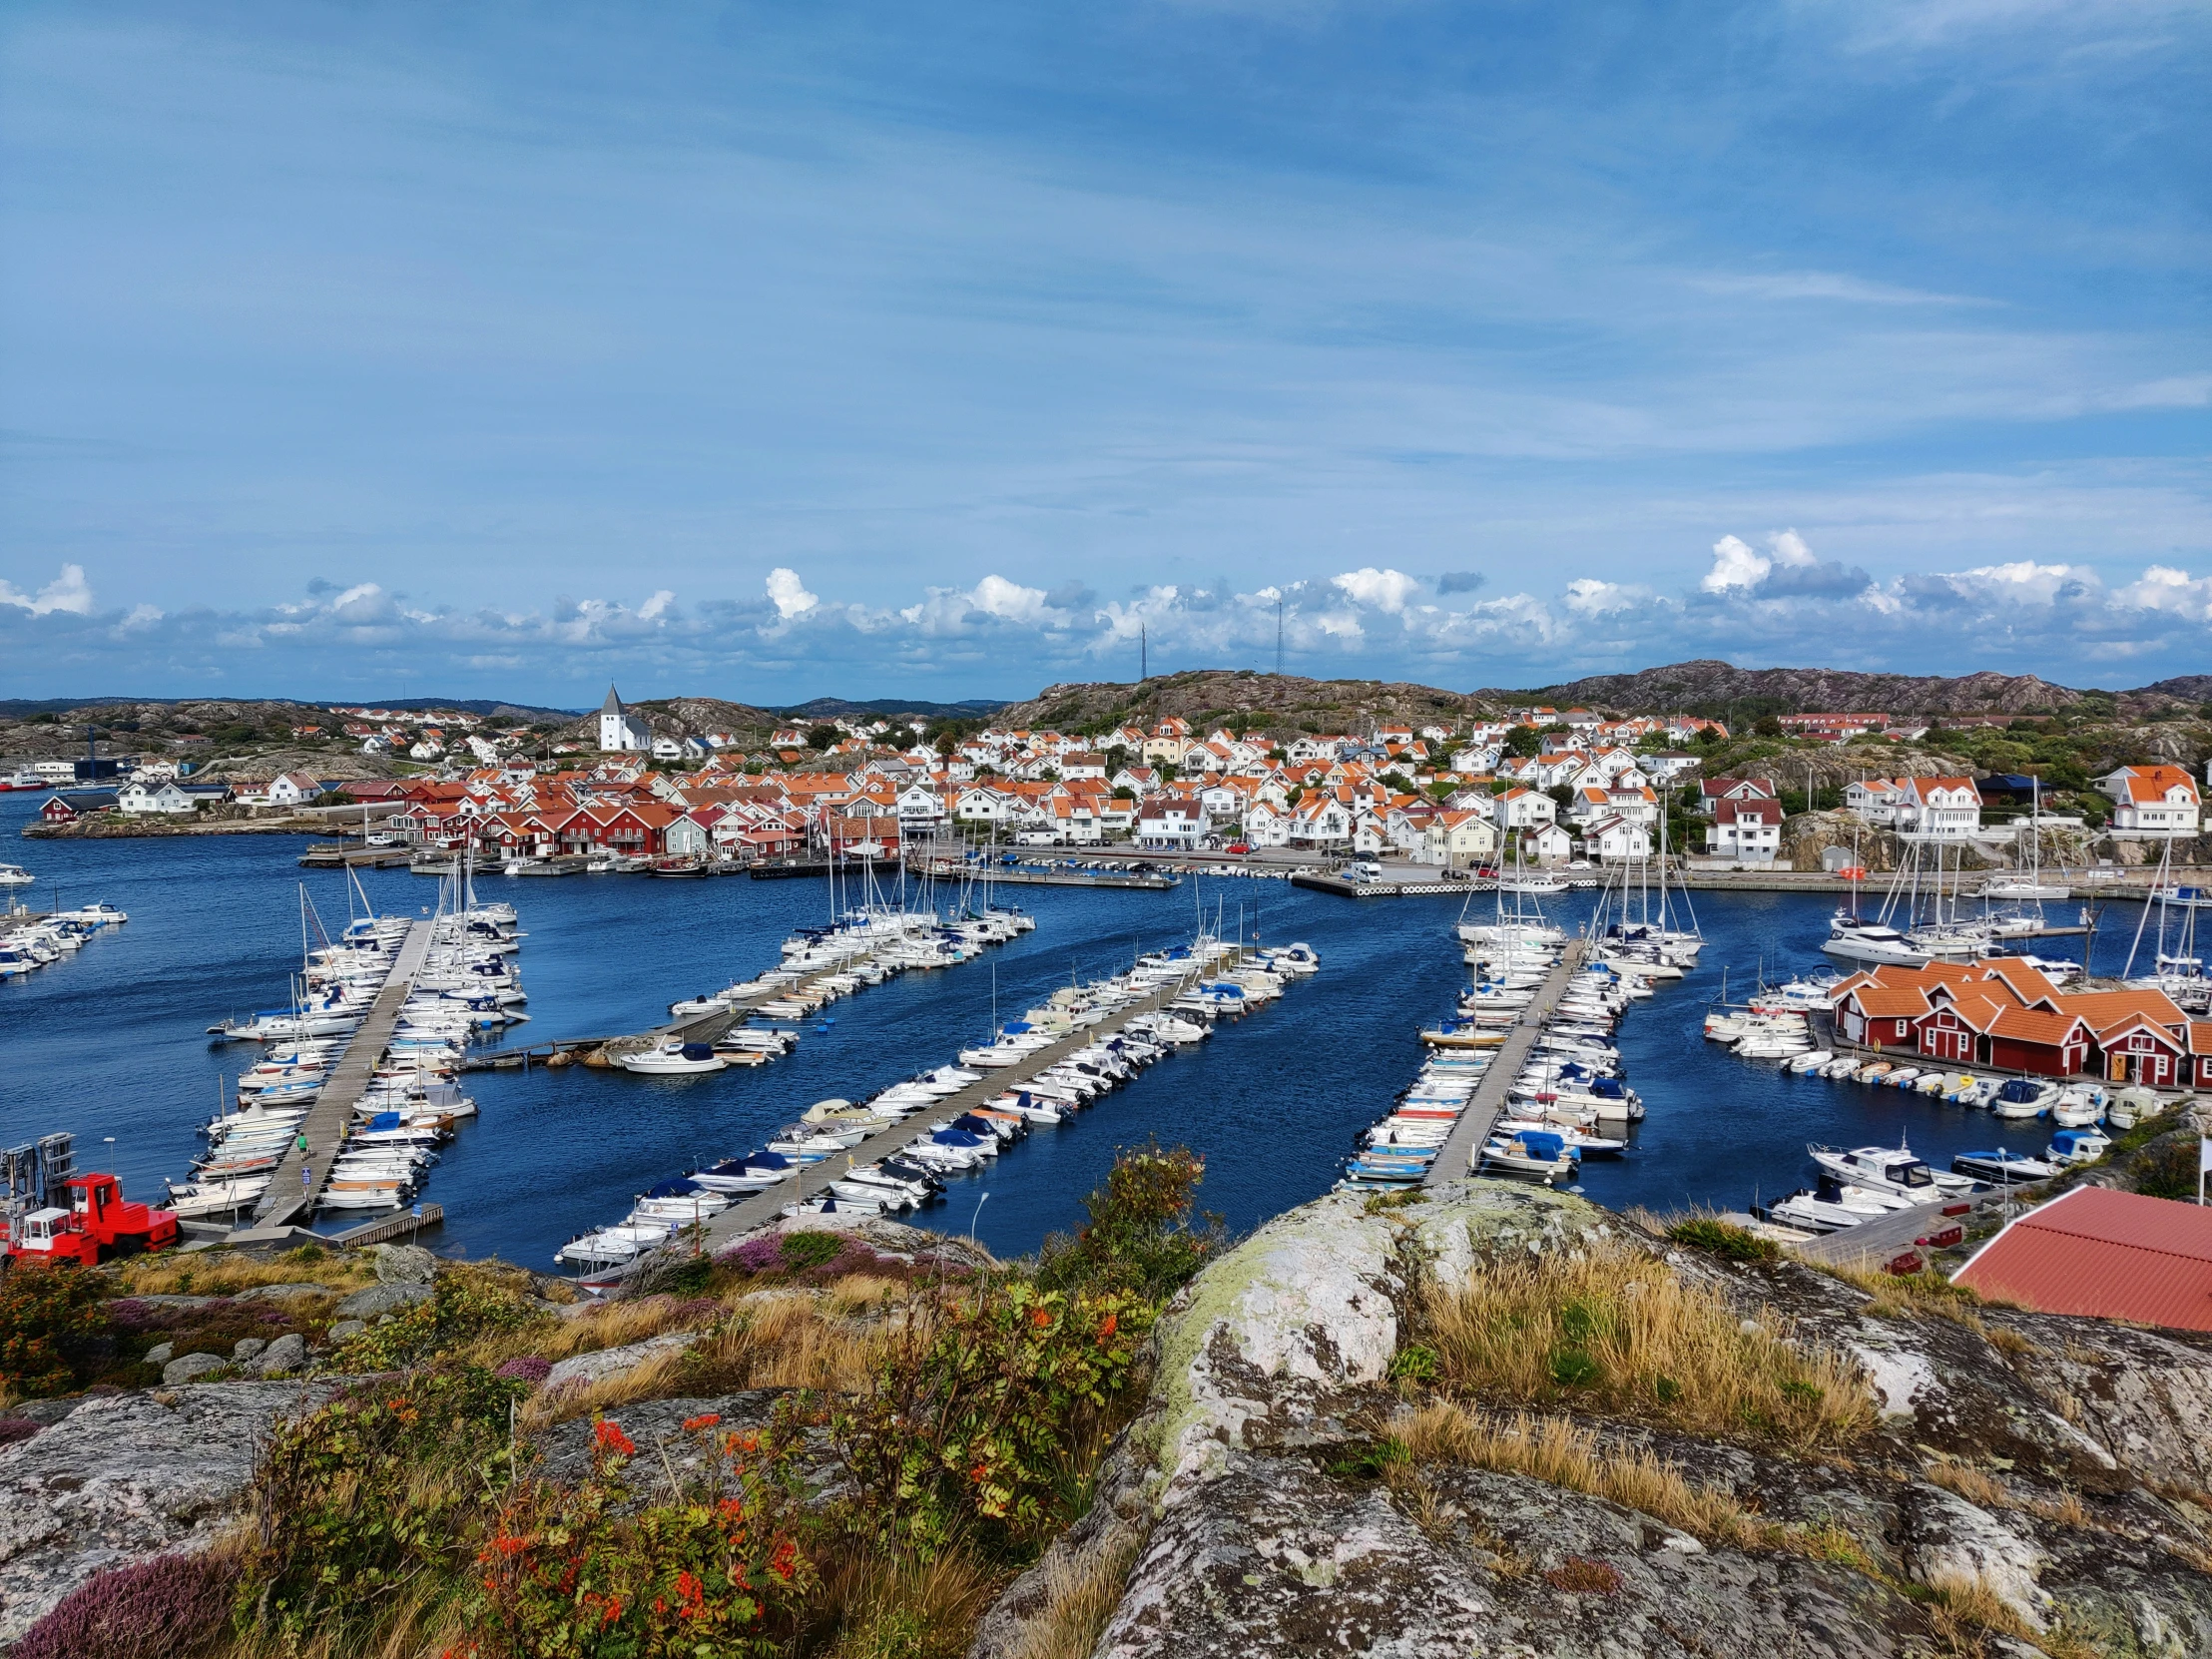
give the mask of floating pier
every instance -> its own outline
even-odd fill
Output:
[[[1437,1185],[1473,1174],[1473,1156],[1487,1141],[1515,1078],[1587,953],[1588,941],[1578,938],[1567,943],[1561,957],[1483,1071],[1476,1088],[1423,1178],[1423,1186]]]
[[[1195,964],[1188,974],[1096,1024],[1081,1027],[1012,1066],[990,1071],[977,1083],[891,1125],[836,1155],[800,1168],[791,1179],[749,1196],[701,1224],[700,1249],[710,1254],[778,1220],[786,1208],[799,1204],[844,1176],[847,1169],[886,1158],[966,1112],[987,1104],[1082,1048],[1111,1038],[1135,1017],[1164,1009],[1201,977],[1226,971],[1246,960],[1252,952],[1240,948],[1234,955],[1212,963]],[[585,1277],[584,1284],[615,1284],[662,1254],[656,1250],[620,1267]],[[684,1250],[690,1244],[691,1230],[686,1228],[668,1249]]]
[[[434,924],[426,919],[413,922],[397,953],[392,971],[342,1054],[335,1063],[298,1133],[308,1144],[303,1154],[295,1137],[271,1177],[250,1227],[239,1233],[258,1233],[286,1226],[296,1218],[310,1217],[357,1103],[371,1080],[429,950]],[[307,1182],[299,1179],[302,1167],[310,1173]]]

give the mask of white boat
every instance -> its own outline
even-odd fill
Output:
[[[1999,1086],[1989,1104],[1990,1110],[1999,1118],[2022,1119],[2040,1116],[2055,1105],[2061,1092],[2058,1084],[2043,1079],[2013,1078]]]
[[[1534,1176],[1546,1181],[1566,1179],[1574,1173],[1576,1163],[1562,1136],[1555,1130],[1529,1131],[1490,1140],[1482,1146],[1476,1156],[1477,1168]]]
[[[36,877],[19,865],[0,862],[0,887],[26,885],[35,881]]]
[[[1787,1061],[1785,1069],[1798,1074],[1808,1073],[1832,1063],[1836,1057],[1831,1050],[1815,1049],[1810,1052],[1801,1054]]]
[[[720,1071],[730,1063],[726,1057],[717,1053],[711,1045],[702,1043],[680,1043],[671,1041],[663,1043],[650,1050],[621,1056],[616,1063],[624,1070],[643,1075],[690,1075]]]
[[[1833,918],[1830,937],[1820,946],[1824,953],[1840,959],[1873,963],[1888,963],[1914,967],[1927,966],[1931,958],[1930,953],[1916,947],[1896,928],[1877,922],[1865,922],[1843,915]]]
[[[1863,1186],[1877,1193],[1897,1194],[1919,1204],[1939,1203],[1968,1192],[1973,1184],[1969,1179],[1948,1173],[1934,1171],[1902,1144],[1897,1148],[1867,1147],[1844,1149],[1814,1144],[1807,1149],[1816,1164],[1841,1184]]]

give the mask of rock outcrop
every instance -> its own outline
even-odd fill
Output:
[[[261,1444],[272,1422],[327,1397],[329,1387],[277,1382],[233,1382],[88,1398],[30,1439],[0,1447],[0,1646],[14,1641],[67,1593],[104,1568],[158,1553],[204,1547],[241,1511]]]
[[[1739,1267],[1673,1249],[1574,1197],[1495,1182],[1464,1182],[1393,1210],[1336,1194],[1273,1221],[1188,1286],[1158,1330],[1149,1399],[1101,1469],[1094,1506],[989,1612],[970,1659],[1012,1659],[1067,1636],[1084,1603],[1113,1605],[1092,1650],[1101,1659],[1270,1659],[1323,1653],[1708,1659],[1903,1655],[1940,1651],[1930,1608],[1970,1591],[2023,1634],[2063,1630],[2078,1650],[2176,1658],[2212,1651],[2212,1342],[1990,1308],[1962,1318],[1912,1315],[1796,1262]],[[1385,1478],[1370,1452],[1412,1408],[1389,1375],[1427,1283],[1449,1283],[1500,1262],[1604,1242],[1665,1254],[1679,1275],[1789,1324],[1792,1340],[1855,1356],[1880,1406],[1880,1421],[1844,1453],[1804,1455],[1770,1442],[1703,1439],[1647,1422],[1579,1417],[1605,1455],[1644,1453],[1728,1492],[1741,1510],[1793,1540],[1750,1547],[1683,1528],[1589,1491],[1447,1458]]]

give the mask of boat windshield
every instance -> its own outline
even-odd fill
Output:
[[[1932,1184],[1933,1178],[1929,1168],[1923,1163],[1915,1161],[1893,1165],[1887,1173],[1892,1181],[1911,1187],[1924,1187]]]

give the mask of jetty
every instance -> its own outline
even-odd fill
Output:
[[[1243,948],[1219,961],[1195,965],[1186,975],[1095,1024],[1082,1026],[1013,1066],[989,1071],[980,1081],[890,1125],[833,1157],[800,1168],[791,1179],[751,1195],[693,1229],[685,1229],[665,1250],[688,1251],[696,1241],[699,1249],[711,1254],[778,1220],[786,1209],[815,1195],[853,1167],[886,1158],[972,1109],[984,1106],[1082,1048],[1111,1038],[1136,1017],[1164,1009],[1201,977],[1241,965],[1252,952]],[[585,1285],[610,1285],[620,1282],[660,1255],[656,1252],[583,1279]]]
[[[229,1235],[234,1244],[274,1230],[287,1229],[296,1218],[310,1217],[358,1101],[373,1076],[429,950],[435,924],[425,918],[411,923],[389,974],[366,1015],[331,1070],[299,1132],[273,1173],[250,1226]]]
[[[992,885],[1017,884],[1159,891],[1172,890],[1180,884],[1179,877],[1164,874],[1071,869],[986,866],[957,863],[917,863],[908,866],[914,873],[939,879],[974,878]]]
[[[413,852],[408,846],[398,844],[371,846],[349,841],[309,843],[297,860],[301,868],[379,868],[408,865]]]
[[[1422,1184],[1429,1187],[1464,1178],[1473,1172],[1473,1157],[1486,1142],[1506,1102],[1508,1093],[1540,1034],[1585,959],[1589,941],[1579,938],[1568,942],[1560,957],[1482,1074],[1474,1092],[1424,1176]]]

